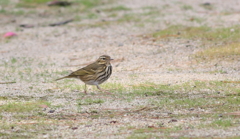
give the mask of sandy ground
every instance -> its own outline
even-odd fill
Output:
[[[32,79],[34,80],[30,83],[24,79],[34,76],[34,74],[45,71],[72,71],[84,66],[96,60],[100,55],[107,54],[116,60],[112,62],[113,68],[113,76],[106,82],[128,84],[136,84],[148,82],[153,82],[159,84],[176,84],[191,81],[232,80],[240,80],[239,72],[240,70],[240,60],[230,63],[223,61],[213,61],[199,64],[191,58],[191,55],[201,50],[201,41],[197,40],[172,39],[153,42],[149,39],[144,39],[139,36],[163,29],[171,25],[176,25],[180,24],[192,26],[197,26],[206,25],[212,27],[230,27],[234,25],[238,25],[240,21],[239,6],[240,8],[240,1],[236,0],[213,0],[209,1],[214,6],[213,10],[204,9],[199,5],[208,1],[197,0],[170,0],[166,1],[154,0],[143,1],[139,0],[123,0],[103,7],[110,7],[116,5],[123,5],[132,9],[131,12],[136,13],[140,13],[144,12],[143,7],[154,7],[158,8],[161,14],[155,18],[157,22],[151,23],[147,22],[144,27],[138,27],[134,23],[128,22],[120,24],[115,24],[104,27],[97,27],[93,28],[85,27],[78,27],[79,24],[86,23],[98,22],[108,18],[103,13],[98,19],[94,20],[84,19],[80,21],[72,22],[64,26],[53,27],[47,26],[39,26],[43,23],[55,22],[61,20],[65,20],[61,17],[51,18],[43,18],[30,16],[24,17],[4,16],[0,21],[1,28],[0,33],[11,31],[17,32],[18,36],[6,42],[3,38],[0,42],[0,58],[2,62],[10,62],[13,57],[21,60],[25,58],[30,58],[39,63],[43,63],[43,67],[38,64],[31,64],[31,73],[25,73],[23,70],[26,66],[24,62],[18,64],[18,71],[23,71],[23,79],[19,77],[21,73],[9,73],[7,67],[1,66],[2,71],[0,81],[4,82],[13,80],[17,83],[10,85],[1,85],[0,95],[5,96],[12,96],[16,97],[19,95],[37,97],[43,97],[47,95],[46,93],[33,94],[29,91],[29,87],[33,86],[43,90],[56,87],[56,83],[42,83],[63,76],[55,73],[46,78]],[[109,119],[92,119],[90,123],[84,116],[79,119],[82,125],[77,125],[79,130],[73,130],[64,126],[52,131],[50,135],[39,135],[39,138],[64,137],[75,138],[80,135],[86,138],[92,138],[96,137],[96,133],[103,133],[106,137],[115,138],[123,138],[127,137],[127,133],[116,136],[115,135],[121,125],[127,124],[134,126],[140,126],[153,125],[158,121],[151,119],[137,119],[138,115],[131,114],[131,118],[123,116],[119,125],[108,127],[113,123],[109,123]],[[199,131],[195,130],[171,134],[172,138],[183,136],[190,137],[209,137],[214,136],[223,137],[231,135],[234,136],[240,136],[238,132],[240,130],[238,126],[237,128],[226,130],[218,130],[211,132],[203,130]],[[53,94],[52,98],[59,96],[61,97],[52,100],[52,104],[56,105],[65,101],[73,101],[79,92],[70,93],[66,89],[64,92],[58,91]],[[68,103],[69,105],[56,111],[59,113],[75,114],[76,107],[76,103]],[[124,104],[117,104],[110,101],[105,103],[98,109],[111,108],[119,108]],[[18,24],[30,23],[38,26],[32,28],[19,28]],[[204,19],[201,23],[189,21],[191,17],[201,18]],[[189,5],[194,8],[191,10],[182,10],[180,5]],[[137,100],[131,104],[135,106],[139,104],[144,105],[144,101]],[[224,73],[211,73],[219,70],[227,71]],[[72,81],[74,83],[84,85],[78,81]],[[63,99],[67,93],[69,100]],[[163,119],[159,121],[168,124]],[[190,120],[194,123],[194,118]],[[92,109],[88,107],[86,110]],[[15,20],[15,22],[10,21]]]

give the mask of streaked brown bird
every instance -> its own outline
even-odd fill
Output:
[[[110,56],[106,55],[102,55],[93,63],[76,71],[73,72],[67,76],[57,79],[56,80],[56,81],[59,80],[66,78],[75,78],[79,79],[85,83],[85,88],[84,93],[86,94],[87,92],[86,87],[87,83],[89,85],[96,85],[99,90],[103,91],[105,91],[101,89],[99,85],[106,81],[111,75],[112,73],[112,67],[110,63],[111,59],[112,60]]]

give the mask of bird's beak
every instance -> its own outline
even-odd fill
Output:
[[[115,60],[111,58],[110,60]]]

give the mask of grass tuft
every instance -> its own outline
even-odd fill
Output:
[[[233,126],[232,120],[228,119],[216,119],[218,120],[214,120],[209,126],[212,126],[217,128],[221,128],[221,127],[225,128]]]
[[[23,112],[28,112],[41,108],[38,106],[43,105],[48,105],[49,107],[50,103],[49,102],[38,100],[40,101],[36,101],[22,102],[11,102],[1,105],[0,110],[0,112],[14,112],[18,113]]]
[[[50,1],[48,0],[23,0],[19,1],[19,3],[17,5],[18,7],[31,8],[37,7],[38,5],[47,3],[48,2]]]
[[[216,29],[205,26],[195,27],[189,27],[181,25],[173,25],[175,26],[171,26],[163,30],[153,33],[152,36],[156,38],[176,37],[178,37],[190,39],[199,39],[203,41],[212,41],[233,42],[237,42],[239,41],[238,37],[240,34],[240,26],[236,26],[225,28],[216,28]]]
[[[86,99],[83,100],[81,98],[78,103],[78,105],[88,105],[99,104],[104,103],[104,100],[98,99],[93,99],[90,98]]]
[[[118,6],[117,6],[109,8],[103,9],[104,12],[109,12],[122,11],[129,11],[132,9],[125,7],[127,6],[120,5]]]
[[[221,58],[219,59],[231,58],[235,59],[239,58],[240,52],[240,43],[239,39],[240,33],[240,26],[236,26],[224,28],[211,28],[206,26],[194,27],[190,27],[179,25],[175,25],[169,27],[165,29],[151,34],[151,36],[158,39],[175,38],[181,38],[195,40],[201,40],[203,46],[205,47],[205,45],[210,46],[201,51],[194,54],[194,57],[199,59],[206,60],[211,60]]]
[[[240,43],[233,43],[229,44],[220,46],[217,46],[206,49],[202,51],[197,52],[195,55],[196,58],[200,58],[204,60],[208,60],[211,59],[209,60],[216,59],[230,59],[234,60],[238,58],[240,58]]]

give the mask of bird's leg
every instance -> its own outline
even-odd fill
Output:
[[[87,94],[87,85],[85,83],[84,93]]]
[[[101,89],[99,85],[96,85],[99,90],[106,93],[107,94],[112,94],[103,89]]]

